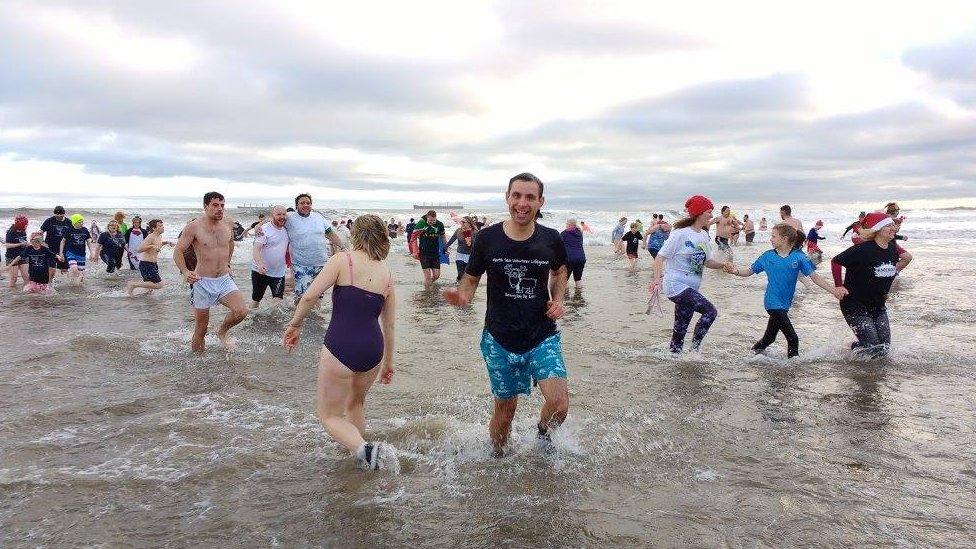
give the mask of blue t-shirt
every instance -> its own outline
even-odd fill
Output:
[[[815,271],[815,267],[807,256],[798,250],[793,250],[787,257],[782,257],[774,250],[768,250],[756,259],[752,266],[753,273],[766,272],[768,281],[764,299],[764,306],[766,310],[788,310],[792,303],[799,273],[808,276]]]

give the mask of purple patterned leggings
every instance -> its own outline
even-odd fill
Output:
[[[712,303],[696,290],[688,288],[676,296],[670,298],[675,304],[673,333],[670,345],[671,352],[676,353],[681,352],[684,341],[693,313],[697,312],[701,315],[695,327],[692,343],[692,348],[697,349],[717,316],[717,310]]]

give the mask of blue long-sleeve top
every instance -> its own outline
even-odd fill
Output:
[[[566,259],[568,263],[580,263],[585,262],[585,254],[583,246],[583,233],[578,227],[574,229],[566,229],[560,233],[566,252]]]

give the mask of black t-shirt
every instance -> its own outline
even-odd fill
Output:
[[[78,228],[72,227],[64,231],[63,236],[65,243],[64,251],[67,255],[69,252],[79,256],[86,256],[86,242],[92,238],[88,229],[84,227]]]
[[[56,265],[56,256],[51,250],[43,246],[36,250],[33,246],[27,246],[20,255],[22,259],[28,266],[28,271],[29,279],[33,282],[41,284],[49,284],[49,269]]]
[[[122,233],[118,232],[113,235],[107,232],[101,232],[98,238],[98,242],[103,248],[103,253],[104,253],[110,256],[115,256],[121,252],[126,241]]]
[[[66,218],[59,221],[53,216],[45,220],[40,229],[45,232],[45,242],[51,250],[58,250],[65,231],[72,228],[72,224],[70,220]]]
[[[629,231],[623,235],[622,240],[627,243],[626,248],[626,253],[632,255],[636,255],[642,239],[641,233],[637,231]]]
[[[556,323],[545,315],[550,297],[548,287],[550,272],[566,264],[565,248],[557,230],[536,224],[534,234],[525,241],[513,241],[504,232],[502,222],[481,230],[475,237],[465,273],[474,276],[480,276],[487,271],[487,294],[486,329],[509,352],[524,353],[538,345],[543,340],[556,333]]]
[[[6,233],[5,243],[10,244],[14,244],[27,242],[27,237],[26,230],[19,230],[14,227],[10,227]],[[5,255],[6,259],[11,260],[21,254],[23,247],[15,247],[13,248],[6,248]]]
[[[871,240],[850,247],[834,257],[833,261],[846,268],[844,286],[850,294],[844,299],[852,299],[867,306],[874,307],[883,305],[894,279],[897,274],[895,267],[899,259],[897,247],[892,241],[886,249],[882,249],[875,241]]]

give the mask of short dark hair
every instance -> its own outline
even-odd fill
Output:
[[[65,210],[62,205],[61,207],[60,205],[55,207],[53,213],[56,215],[63,215],[65,214]]]
[[[148,222],[147,227],[149,231],[154,231],[156,226],[161,223],[162,223],[162,219],[153,219]]]
[[[312,198],[310,194],[306,193],[301,193],[295,197],[295,206],[297,207],[299,200],[304,197],[309,199],[310,202],[312,202]]]
[[[515,176],[510,179],[506,193],[510,192],[512,186],[514,182],[519,181],[534,183],[538,184],[539,197],[543,197],[544,185],[542,181],[531,173],[525,172]]]
[[[720,211],[723,213],[728,210],[730,210],[730,206],[726,205],[722,206]]]
[[[205,207],[214,200],[225,200],[225,197],[220,193],[215,191],[211,191],[206,193],[203,197],[203,203]]]
[[[784,205],[780,207],[781,211],[786,213],[787,215],[791,215],[791,207],[788,205]]]

